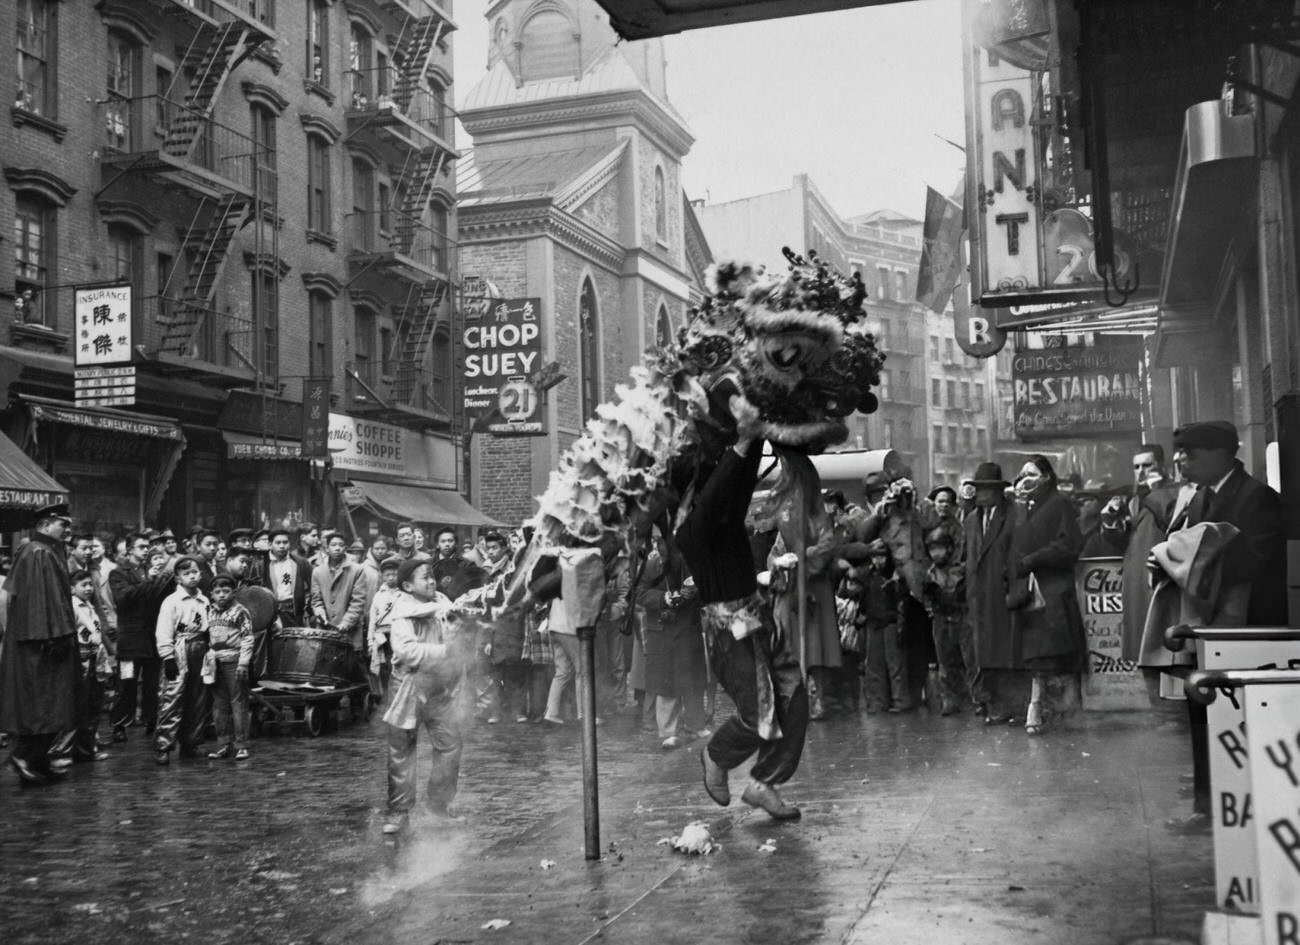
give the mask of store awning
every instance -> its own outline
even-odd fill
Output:
[[[262,438],[223,430],[222,435],[227,445],[227,457],[233,459],[260,460],[302,460],[301,442],[297,440]]]
[[[105,408],[80,407],[41,397],[25,395],[21,399],[29,404],[33,419],[87,427],[113,434],[132,435],[171,440],[183,444],[185,439],[180,425],[172,419]]]
[[[0,509],[37,509],[66,500],[69,492],[24,453],[19,446],[6,436],[0,433]]]
[[[352,485],[377,515],[396,521],[453,525],[505,527],[502,523],[483,514],[461,496],[453,491],[436,488],[352,480]]]

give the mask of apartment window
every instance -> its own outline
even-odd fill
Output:
[[[328,87],[329,65],[328,57],[329,45],[329,0],[307,0],[307,25],[306,74],[317,84]]]
[[[584,281],[579,303],[579,362],[581,381],[581,419],[583,423],[592,418],[600,401],[599,353],[600,349],[598,304],[593,285],[588,277]]]
[[[386,376],[391,376],[394,370],[393,359],[394,350],[393,333],[390,328],[382,327],[379,333],[379,342],[380,346],[379,355],[381,363],[381,373]]]
[[[118,224],[108,226],[108,239],[111,269],[115,281],[126,283],[138,288],[142,285],[143,241],[139,233],[128,227]]]
[[[987,431],[983,428],[978,428],[976,432],[977,450],[981,456],[987,456]]]
[[[959,448],[958,441],[958,431],[956,425],[948,425],[948,436],[949,452],[954,453],[958,452]]]
[[[433,133],[449,141],[453,137],[450,112],[447,102],[447,92],[440,82],[430,79],[429,84],[430,106],[430,117]]]
[[[958,407],[958,402],[956,392],[956,383],[953,379],[946,380],[947,396],[947,403],[949,408]]]
[[[374,211],[374,172],[369,163],[360,159],[355,159],[352,163],[353,203],[352,212],[352,245],[354,250],[369,253],[374,250],[374,231],[376,222]]]
[[[431,244],[430,263],[433,269],[438,272],[447,272],[447,254],[449,217],[448,208],[439,203],[434,202],[429,205],[427,213]]]
[[[970,410],[972,406],[971,399],[971,392],[970,383],[967,381],[962,381],[960,385],[963,407]]]
[[[894,425],[892,420],[884,420],[882,424],[882,440],[881,447],[885,449],[892,449],[894,444]]]
[[[261,104],[253,104],[250,110],[250,123],[254,164],[257,171],[257,185],[262,198],[269,199],[275,196],[276,188],[276,126],[277,116],[273,110]]]
[[[351,26],[349,46],[348,78],[350,85],[350,108],[354,110],[368,109],[373,101],[373,40],[370,33],[354,22]]]
[[[880,373],[880,382],[878,396],[882,399],[889,399],[891,395],[891,379],[889,370],[882,370]]]
[[[54,90],[54,71],[51,67],[51,56],[56,47],[53,27],[55,23],[53,0],[17,0],[16,22],[17,80],[14,106],[25,111],[53,118],[57,112]]]
[[[890,340],[891,330],[891,322],[887,319],[881,319],[880,326],[879,339],[882,345],[888,345]]]
[[[326,139],[310,133],[307,137],[308,151],[308,211],[307,228],[321,233],[331,233],[330,206],[329,200],[330,190],[330,147]]]
[[[378,221],[380,233],[385,236],[389,235],[392,231],[391,209],[392,193],[388,184],[380,183],[378,187]]]
[[[877,266],[877,274],[878,298],[885,300],[890,298],[890,270],[885,266]]]
[[[131,102],[139,85],[140,49],[133,41],[122,35],[109,32],[108,37],[106,91],[104,107],[105,123],[105,143],[110,147],[123,151],[132,151],[133,137],[133,117],[131,111]]]
[[[935,424],[932,428],[932,447],[934,452],[943,452],[943,425]]]
[[[314,377],[325,377],[332,375],[332,361],[330,356],[331,324],[331,299],[326,293],[312,290],[309,294],[309,352],[308,373]]]
[[[907,301],[907,273],[903,271],[895,271],[894,276],[895,299],[899,301]]]
[[[985,388],[983,383],[978,382],[974,385],[976,406],[977,409],[982,409],[985,401]]]
[[[931,383],[931,402],[934,407],[942,407],[943,403],[942,398],[942,383],[940,379],[934,378]]]
[[[962,433],[963,447],[966,453],[970,453],[972,449],[972,432],[970,426],[964,426],[962,429]]]
[[[15,260],[15,312],[17,319],[22,324],[49,325],[55,313],[53,304],[47,304],[47,290],[51,256],[54,244],[53,233],[54,208],[40,199],[19,193],[15,199],[14,232]]]
[[[666,208],[666,186],[665,177],[662,167],[656,166],[654,170],[654,208],[656,236],[661,240],[665,240],[667,235]]]
[[[450,336],[446,331],[439,331],[432,340],[432,364],[431,395],[436,407],[447,409],[451,404],[451,388],[453,371],[452,364],[452,348]]]
[[[262,382],[272,384],[278,382],[278,281],[273,273],[259,269],[253,273],[254,330],[253,362]]]
[[[955,361],[954,352],[954,340],[951,338],[944,338],[944,359],[946,363],[951,363]]]
[[[938,363],[940,360],[940,346],[939,337],[935,335],[929,336],[930,346],[930,359],[932,363]]]
[[[373,381],[372,366],[375,361],[375,315],[369,308],[357,306],[354,311],[354,361],[357,374],[369,383]]]

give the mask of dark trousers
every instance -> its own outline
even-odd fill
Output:
[[[444,813],[456,794],[463,744],[454,696],[444,693],[432,697],[421,706],[416,729],[403,729],[388,725],[388,809],[394,812],[407,812],[415,805],[417,776],[416,763],[419,726],[424,726],[432,748],[432,766],[428,783],[428,805],[435,812]]]
[[[133,660],[134,676],[130,679],[119,679],[119,693],[112,712],[111,725],[115,728],[124,728],[133,721],[138,707],[146,726],[156,726],[159,701],[159,682],[161,662],[157,657]]]
[[[1211,814],[1211,802],[1210,769],[1207,707],[1188,698],[1187,705],[1191,731],[1193,768],[1193,813]]]
[[[58,733],[42,733],[38,734],[17,734],[12,738],[11,753],[13,757],[27,763],[30,767],[39,772],[49,772],[50,750],[58,737]]]
[[[932,618],[932,632],[938,670],[941,702],[944,711],[950,711],[962,707],[970,693],[970,674],[966,667],[967,654],[973,649],[973,638],[969,647],[963,641],[971,636],[964,612],[954,614],[938,614]]]
[[[907,686],[912,705],[920,705],[927,681],[929,664],[935,661],[935,650],[930,619],[922,604],[909,595],[904,600],[902,611],[902,646],[906,669]]]
[[[81,656],[79,669],[77,702],[80,722],[77,728],[60,734],[49,751],[51,757],[70,758],[75,761],[92,761],[98,750],[96,739],[102,710],[103,688],[96,674],[96,662],[95,653]]]
[[[755,751],[759,755],[750,773],[755,781],[776,786],[788,781],[797,768],[804,744],[809,718],[809,704],[798,662],[785,640],[772,649],[767,631],[760,631],[740,641],[726,633],[714,634],[711,641],[712,663],[716,677],[736,706],[736,713],[719,726],[707,748],[712,759],[726,771],[738,767]],[[783,735],[778,740],[765,741],[758,732],[760,714],[757,673],[765,667],[771,678],[775,701],[775,717]]]

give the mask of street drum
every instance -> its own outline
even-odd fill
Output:
[[[331,630],[301,627],[283,629],[274,635],[271,643],[267,677],[279,681],[306,683],[321,686],[343,686],[349,683],[350,646],[347,637]]]

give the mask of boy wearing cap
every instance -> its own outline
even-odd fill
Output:
[[[206,621],[209,601],[199,588],[202,570],[200,561],[194,556],[183,556],[177,560],[175,568],[176,589],[163,602],[158,616],[155,636],[158,655],[162,662],[163,672],[160,688],[158,721],[155,734],[156,764],[169,765],[171,752],[179,740],[181,757],[196,757],[203,738],[209,707],[207,687],[202,680],[202,667],[208,648]]]
[[[868,566],[855,572],[863,586],[859,613],[865,623],[863,668],[866,711],[872,714],[886,709],[892,713],[904,712],[911,706],[906,661],[901,639],[901,619],[902,601],[907,592],[901,586],[890,549],[882,539],[876,539],[869,543],[867,551]]]
[[[214,579],[206,619],[210,649],[215,661],[215,680],[210,687],[218,747],[207,755],[212,759],[224,759],[234,755],[235,760],[248,759],[249,715],[249,676],[254,644],[251,618],[246,608],[235,599],[236,581],[228,575],[221,575]]]
[[[394,834],[402,829],[416,800],[416,752],[419,727],[424,726],[432,747],[433,762],[428,785],[428,807],[438,819],[454,819],[448,807],[456,793],[463,742],[455,703],[463,668],[472,657],[473,635],[460,633],[450,600],[439,592],[428,560],[416,558],[404,560],[396,574],[399,590],[392,612],[390,639],[392,651],[391,703],[383,718],[388,727],[388,822],[383,831]]]
[[[967,692],[970,673],[966,670],[967,660],[973,660],[973,640],[967,621],[966,594],[964,564],[955,560],[953,535],[949,529],[941,525],[927,532],[925,537],[926,547],[931,563],[923,584],[923,601],[930,616],[938,667],[941,710],[941,715],[952,715],[960,712]]]

